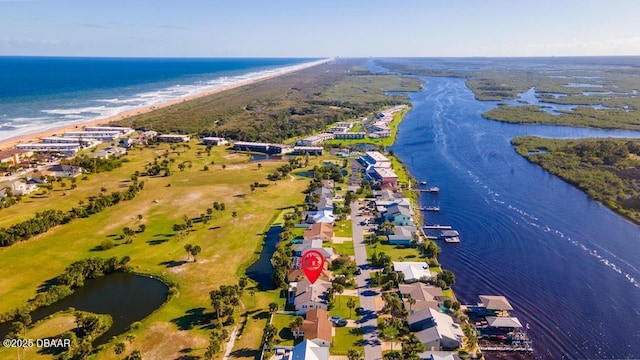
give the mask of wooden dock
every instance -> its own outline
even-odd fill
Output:
[[[423,192],[438,193],[440,189],[438,188],[440,187],[431,187],[429,188],[422,189],[418,188],[414,188],[411,190],[418,192]]]

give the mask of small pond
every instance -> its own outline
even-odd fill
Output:
[[[113,320],[112,327],[104,334],[94,341],[94,346],[106,343],[114,336],[124,333],[132,323],[142,320],[156,310],[168,299],[168,287],[162,282],[155,278],[128,273],[117,272],[95,279],[87,280],[84,286],[78,289],[71,295],[51,305],[37,309],[31,313],[33,323],[56,313],[70,308],[100,314],[110,314]],[[4,338],[9,331],[11,324],[3,322],[0,326],[0,338]]]

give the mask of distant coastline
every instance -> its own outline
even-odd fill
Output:
[[[40,138],[50,136],[86,126],[90,126],[104,124],[153,111],[161,108],[165,108],[175,104],[218,93],[228,90],[248,85],[322,64],[332,60],[328,58],[325,59],[269,70],[248,73],[237,77],[230,83],[222,85],[216,88],[176,98],[157,104],[138,107],[120,112],[114,115],[84,121],[55,125],[39,129],[37,128],[29,131],[21,135],[9,137],[5,139],[0,139],[0,149],[13,148],[16,144],[25,142],[36,141]]]

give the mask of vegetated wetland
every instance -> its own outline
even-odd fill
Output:
[[[75,261],[90,257],[128,256],[133,271],[160,277],[171,286],[169,301],[126,333],[133,336],[126,344],[126,353],[139,349],[148,358],[174,358],[185,355],[201,356],[207,348],[213,314],[209,292],[223,285],[237,284],[247,267],[257,259],[267,230],[282,209],[302,202],[308,178],[294,177],[269,182],[266,177],[287,160],[251,162],[248,154],[230,152],[223,147],[206,148],[193,139],[189,144],[159,144],[132,149],[120,166],[111,170],[79,177],[74,181],[54,182],[51,189],[28,196],[9,208],[0,210],[0,226],[7,227],[30,218],[39,210],[52,209],[65,212],[75,207],[85,207],[100,195],[122,190],[135,182],[144,182],[144,188],[132,199],[104,208],[101,212],[78,218],[24,241],[0,249],[0,297],[0,313],[20,308],[54,277]],[[332,122],[368,113],[402,101],[404,96],[389,97],[383,93],[389,90],[405,91],[418,88],[419,81],[390,75],[380,76],[350,70],[356,62],[340,62],[254,84],[128,119],[123,124],[183,133],[219,134],[235,139],[274,141],[323,129]],[[242,298],[243,309],[233,314],[235,324],[241,324],[242,337],[235,342],[234,358],[253,358],[260,344],[267,306],[272,301],[279,300],[277,291],[243,293]],[[113,341],[97,351],[95,359],[116,359]],[[152,176],[144,176],[155,163],[163,163],[166,170]],[[185,252],[186,244],[198,245],[201,249],[196,259]],[[306,171],[332,157],[312,157]],[[51,356],[27,351],[30,358],[51,358]],[[0,349],[0,356],[12,356],[9,349]],[[213,205],[224,204],[224,209],[211,210]],[[331,92],[333,86],[342,87],[338,92]],[[133,234],[126,234],[125,228],[134,229]],[[117,341],[125,341],[122,334]]]
[[[483,117],[493,120],[514,123],[543,124],[611,129],[621,129],[640,130],[640,98],[638,94],[640,79],[640,59],[633,57],[593,57],[591,58],[533,58],[511,59],[502,58],[488,59],[447,59],[443,62],[436,59],[424,59],[413,62],[403,61],[380,61],[383,65],[402,74],[461,77],[466,79],[466,84],[473,92],[477,99],[487,101],[496,101],[500,106],[484,111]],[[520,94],[533,90],[538,101],[523,100],[520,104],[504,101],[518,99]],[[562,108],[554,113],[547,111],[546,107],[557,105],[572,105],[573,109]]]

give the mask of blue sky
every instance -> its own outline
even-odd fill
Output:
[[[640,0],[538,0],[534,1],[506,0],[397,0],[393,1],[361,0],[225,0],[116,0],[102,1],[80,0],[0,0],[0,55],[111,56],[243,57],[408,56],[539,56],[640,55]]]

